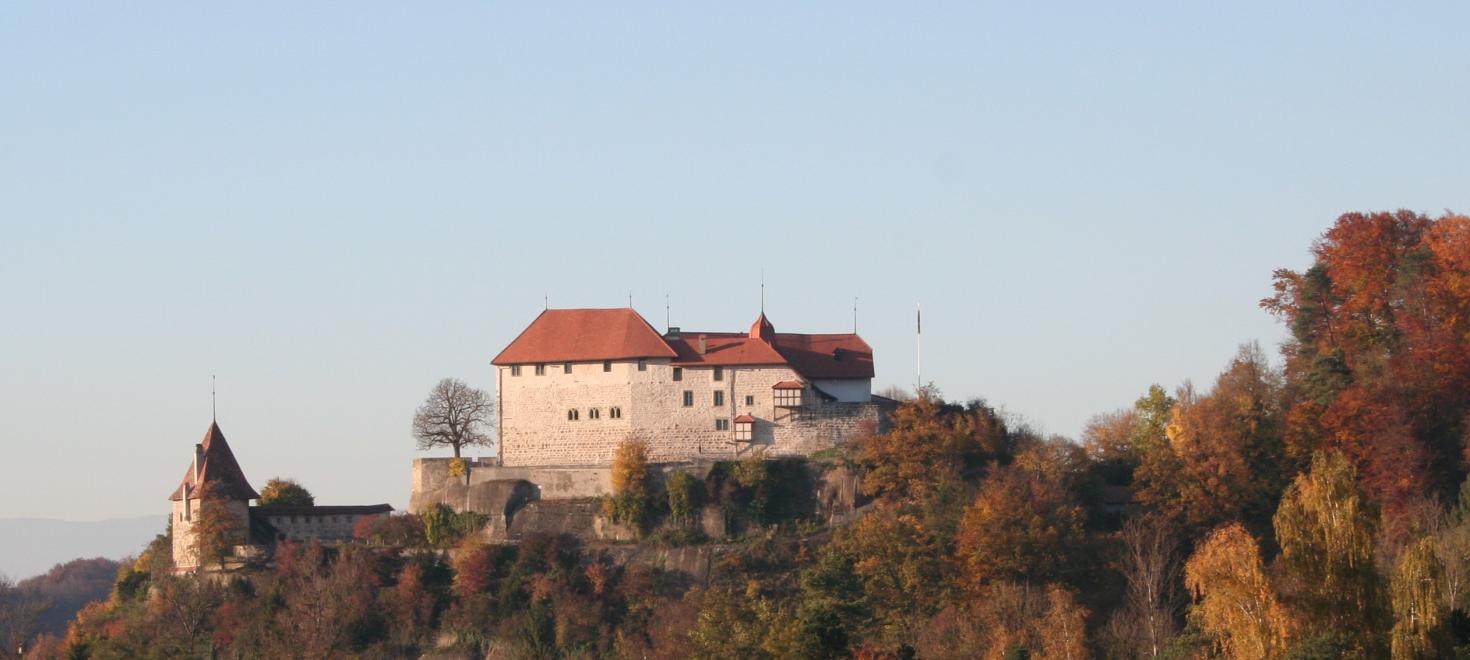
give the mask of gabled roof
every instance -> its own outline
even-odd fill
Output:
[[[874,374],[872,348],[855,333],[837,334],[778,333],[762,312],[746,333],[713,333],[683,332],[676,336],[662,336],[631,308],[545,310],[491,362],[496,365],[592,361],[635,358],[670,358],[675,366],[789,366],[806,379],[872,378]]]
[[[677,355],[652,326],[631,308],[573,309],[544,311],[503,350],[492,360],[492,364],[501,365],[657,357],[673,358]]]
[[[213,422],[199,445],[202,450],[202,459],[196,475],[196,466],[191,463],[180,485],[171,496],[170,500],[181,500],[187,497],[195,497],[194,492],[201,483],[211,483],[217,494],[232,500],[243,500],[258,499],[259,495],[248,483],[217,423]]]

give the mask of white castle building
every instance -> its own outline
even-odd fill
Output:
[[[673,327],[662,335],[632,308],[545,310],[495,358],[500,434],[500,464],[506,467],[551,467],[608,466],[618,445],[631,438],[645,441],[654,462],[685,462],[738,458],[760,447],[769,456],[804,455],[839,445],[860,431],[880,424],[883,406],[870,394],[874,368],[872,348],[855,333],[827,334],[778,333],[762,312],[746,332],[689,332]]]

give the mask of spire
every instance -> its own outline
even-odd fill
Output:
[[[195,458],[179,487],[170,499],[176,500],[189,498],[197,487],[204,482],[212,482],[218,493],[229,499],[236,500],[258,499],[259,495],[249,484],[216,422],[212,422],[203,439],[197,446]]]

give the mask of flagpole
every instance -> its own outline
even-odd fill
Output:
[[[921,305],[916,302],[916,389],[921,388],[923,384],[922,377],[922,333],[921,310]]]

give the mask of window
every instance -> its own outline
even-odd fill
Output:
[[[563,374],[572,374],[572,363],[567,362],[563,364]]]
[[[723,406],[725,401],[725,392],[718,390],[713,392],[713,406]]]
[[[646,358],[640,358],[638,361],[638,371],[647,371],[647,362]]]
[[[729,419],[715,419],[715,429],[718,431],[729,431]]]
[[[682,367],[674,367],[672,374],[672,381],[682,381],[683,371]]]
[[[568,421],[577,421],[579,418],[579,414],[577,409],[569,409],[567,413],[567,417]]]
[[[545,375],[545,364],[536,364],[535,367],[535,375],[540,376]]]
[[[748,441],[752,440],[753,430],[753,422],[737,422],[735,429],[735,439],[739,441]]]
[[[600,419],[600,412],[598,408],[590,408],[589,411],[589,419]]]
[[[750,406],[754,405],[754,395],[745,395],[745,405]]]
[[[801,405],[802,399],[802,389],[777,389],[775,392],[775,405],[781,407],[797,407]]]
[[[609,414],[610,418],[615,419],[621,419],[621,411],[620,407],[610,407]]]
[[[715,367],[713,371],[713,381],[723,381],[723,367]]]
[[[603,365],[603,372],[610,372],[612,369],[612,360],[604,360]]]
[[[694,392],[686,389],[683,393],[683,406],[688,407],[692,407],[694,404]]]
[[[521,375],[521,365],[512,365],[510,368],[510,372],[511,376],[516,377]]]

